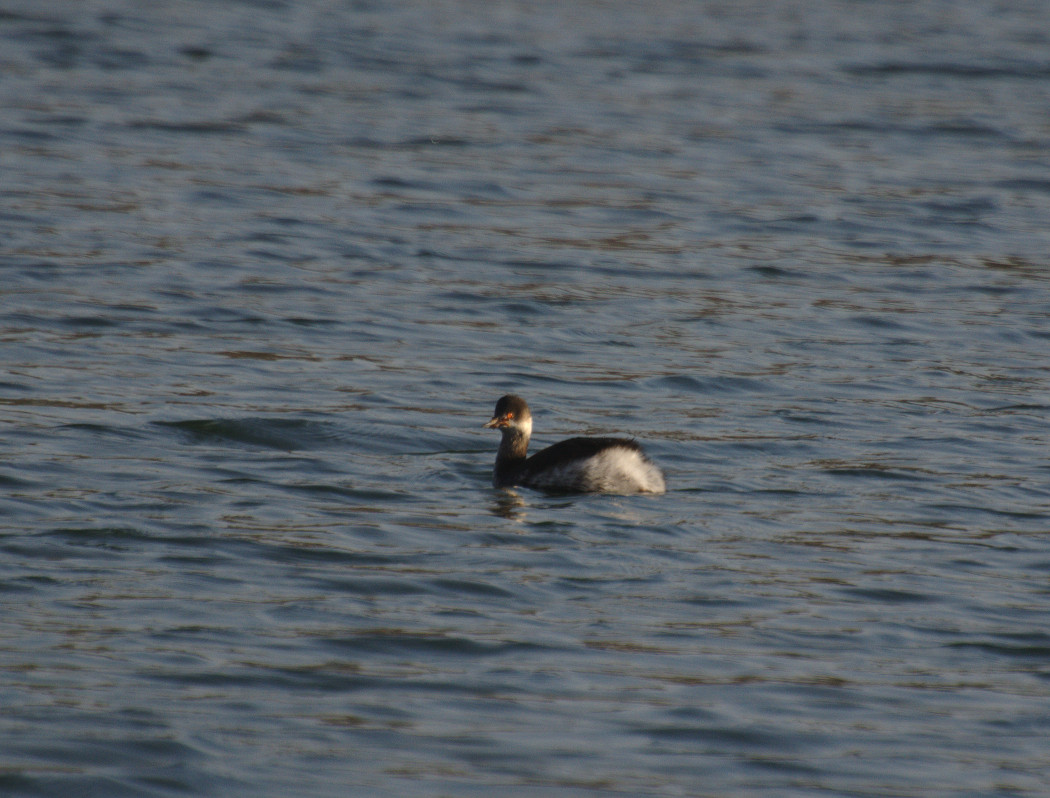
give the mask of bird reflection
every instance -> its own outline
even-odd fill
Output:
[[[512,489],[502,489],[497,491],[491,509],[493,514],[509,520],[524,521],[526,502],[518,492]]]

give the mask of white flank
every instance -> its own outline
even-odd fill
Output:
[[[630,493],[661,493],[666,491],[665,479],[660,469],[635,450],[622,447],[611,447],[591,457],[566,463],[547,470],[529,480],[532,486],[555,488],[572,484],[582,477],[583,490],[625,494]]]

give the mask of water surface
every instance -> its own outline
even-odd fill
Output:
[[[1040,3],[657,3],[298,2],[10,3],[0,15],[0,268],[0,596],[0,793],[13,796],[683,795],[1042,796],[1050,774],[1048,397],[1050,160],[1048,24]],[[560,496],[489,488],[497,437],[480,426],[508,390],[529,398],[540,445],[574,434],[636,435],[669,475],[662,497]]]

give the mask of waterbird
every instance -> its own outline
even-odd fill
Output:
[[[483,427],[501,429],[502,436],[496,459],[492,482],[494,487],[524,486],[551,491],[627,493],[663,493],[667,488],[662,470],[650,460],[640,445],[633,439],[601,437],[573,437],[550,446],[529,457],[527,451],[532,431],[532,415],[527,403],[521,396],[507,394],[497,401],[493,416]]]

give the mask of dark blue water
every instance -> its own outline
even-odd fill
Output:
[[[1050,18],[1044,3],[938,2],[717,3],[11,2],[0,9],[0,788],[4,796],[809,796],[1043,796],[1050,777],[1050,224]],[[480,427],[508,390],[530,399],[540,445],[579,433],[636,435],[669,475],[663,496],[555,496],[489,487],[497,435]]]

